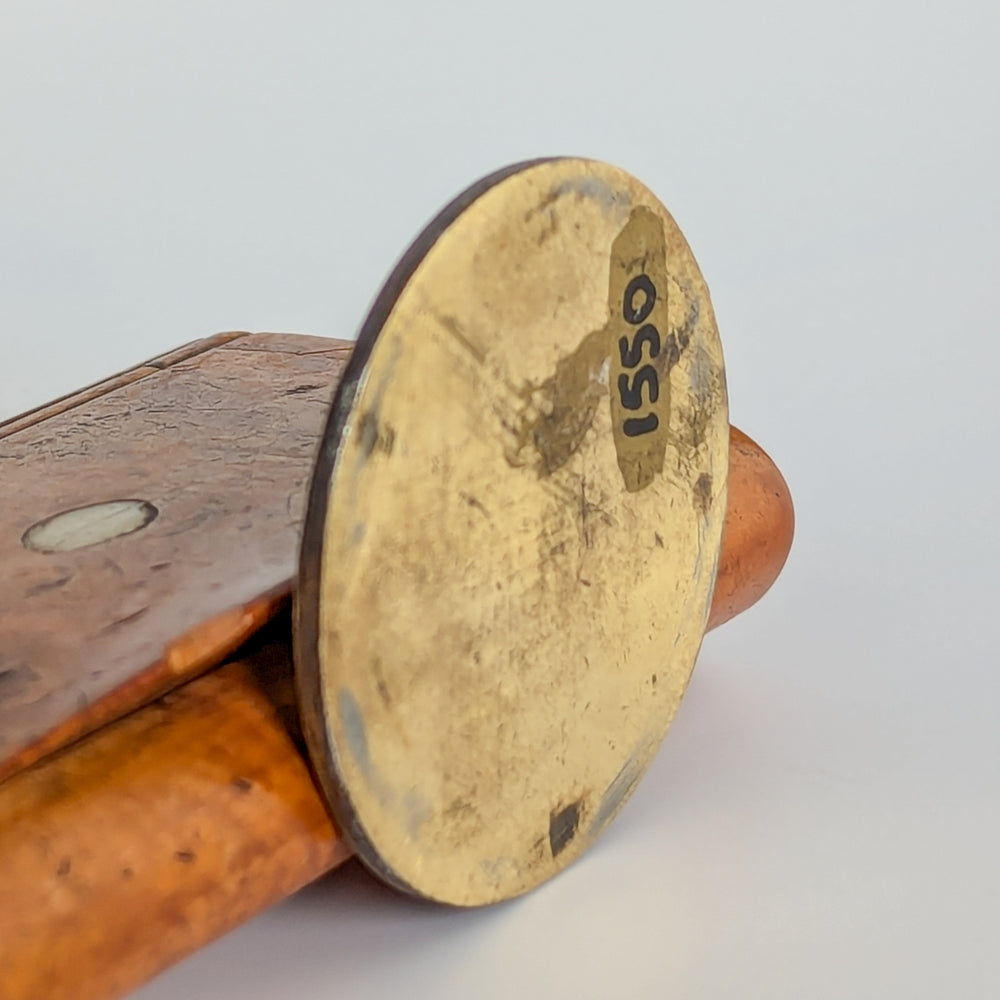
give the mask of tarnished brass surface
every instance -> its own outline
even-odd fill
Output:
[[[303,544],[298,636],[303,709],[311,747],[337,816],[366,862],[396,885],[459,906],[486,903],[526,891],[575,859],[614,816],[651,760],[686,688],[706,624],[726,507],[728,424],[723,361],[708,292],[690,250],[670,215],[646,188],[617,168],[588,161],[556,160],[514,168],[478,184],[443,212],[409,251],[377,300],[338,392],[313,486]]]

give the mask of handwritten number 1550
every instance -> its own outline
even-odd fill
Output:
[[[634,412],[656,403],[659,397],[659,375],[651,364],[642,364],[644,345],[648,347],[650,360],[656,359],[661,349],[660,333],[654,325],[646,322],[656,303],[656,288],[647,274],[643,273],[631,279],[625,290],[622,308],[624,320],[636,328],[631,337],[623,336],[618,340],[622,367],[630,370],[619,375],[617,384],[622,408]],[[651,412],[644,416],[625,419],[623,427],[626,437],[635,437],[655,431],[659,425],[658,414]]]

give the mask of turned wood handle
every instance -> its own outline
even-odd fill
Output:
[[[779,469],[762,448],[741,430],[731,426],[728,483],[728,499],[718,571],[707,629],[712,629],[728,621],[757,602],[773,584],[783,567],[791,547],[794,530],[794,511],[788,487]]]
[[[280,620],[252,653],[197,679],[0,784],[0,994],[6,1000],[107,1000],[121,996],[176,962],[349,858],[350,849],[330,819],[297,742],[286,619]],[[777,577],[792,541],[793,514],[787,487],[773,462],[745,435],[733,429],[727,519],[709,628],[753,605]]]

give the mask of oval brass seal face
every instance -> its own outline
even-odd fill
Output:
[[[310,748],[337,818],[366,863],[395,886],[458,906],[487,903],[527,891],[577,858],[616,814],[655,754],[688,682],[707,619],[726,504],[728,419],[722,355],[708,292],[686,242],[668,212],[644,186],[614,166],[565,158],[522,165],[485,179],[444,210],[405,255],[375,303],[334,403],[313,485],[303,545],[297,636],[301,700]]]

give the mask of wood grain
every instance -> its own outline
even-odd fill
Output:
[[[719,626],[754,605],[774,583],[783,568],[792,544],[795,518],[791,495],[782,473],[764,450],[739,428],[730,427],[728,499],[717,577],[708,625],[709,630]]]
[[[185,347],[0,426],[0,480],[4,485],[0,532],[0,779],[223,660],[285,604],[295,575],[305,491],[326,409],[352,345],[341,341],[282,334],[225,334]],[[42,518],[92,503],[125,498],[153,502],[160,515],[142,531],[72,552],[38,553],[22,546],[23,533]]]
[[[122,996],[164,968],[291,893],[347,857],[349,850],[329,819],[306,764],[281,716],[290,678],[287,646],[263,641],[252,653],[187,685],[0,785],[0,995],[6,1000],[95,1000]]]

